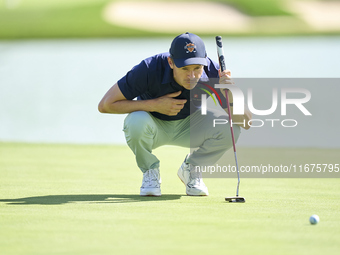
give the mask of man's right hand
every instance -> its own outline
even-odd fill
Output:
[[[178,114],[184,106],[187,101],[186,99],[177,99],[173,98],[180,95],[181,91],[176,92],[168,94],[158,98],[146,100],[127,100],[122,93],[119,88],[117,83],[112,86],[104,96],[100,102],[98,106],[98,110],[103,113],[110,113],[121,114],[130,113],[135,111],[158,112],[170,116],[174,116]]]
[[[172,116],[176,116],[182,109],[187,101],[186,99],[177,99],[173,98],[176,97],[180,95],[182,91],[178,91],[178,92],[171,93],[155,99],[156,104],[155,105],[155,111],[165,115]]]

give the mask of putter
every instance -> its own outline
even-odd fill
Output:
[[[240,176],[237,158],[235,141],[234,136],[234,134],[231,119],[231,114],[228,95],[226,96],[229,119],[231,133],[233,145],[235,159],[237,172],[238,180],[237,188],[236,192],[236,196],[232,197],[227,197],[226,196],[225,201],[230,202],[244,203],[245,202],[245,198],[239,196]],[[220,36],[216,36],[217,52],[221,70],[222,71],[226,70],[226,67],[224,55],[222,43],[222,37]]]

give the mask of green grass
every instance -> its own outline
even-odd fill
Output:
[[[84,0],[68,1],[64,0],[56,1],[21,0],[19,5],[15,8],[8,8],[5,3],[11,0],[0,1],[0,39],[44,38],[74,38],[97,37],[144,37],[170,35],[175,35],[166,31],[160,33],[123,27],[106,23],[102,17],[102,12],[104,8],[112,0]],[[259,17],[268,16],[289,16],[293,15],[282,8],[282,0],[208,0],[214,2],[220,2],[232,5],[242,12],[251,16]],[[283,24],[267,24],[271,22],[257,22],[254,26],[258,29],[247,33],[251,35],[263,34],[312,33],[300,20],[296,19],[295,27]],[[202,33],[200,36],[209,35]],[[156,1],[166,1],[164,0],[153,0]]]
[[[204,179],[210,191],[209,197],[194,197],[186,196],[184,186],[177,178],[176,172],[187,150],[176,147],[163,147],[154,151],[161,161],[162,190],[163,196],[158,198],[138,196],[142,176],[137,168],[132,154],[127,146],[103,146],[0,143],[0,254],[9,254],[185,254],[337,254],[339,250],[340,226],[340,187],[339,179],[251,179],[247,178],[242,180],[241,193],[248,201],[244,204],[228,204],[223,201],[225,196],[234,195],[236,179]],[[276,158],[278,154],[291,153],[291,149],[251,149],[239,148],[240,161],[260,161],[260,158]],[[326,156],[325,150],[311,149],[294,149],[294,155],[300,155],[306,163],[312,161],[316,152]],[[319,214],[320,224],[313,226],[309,224],[308,219],[311,214]],[[339,155],[339,150],[326,150],[327,154]]]
[[[254,1],[248,0],[220,0],[220,2],[228,4],[234,6],[241,11],[251,16],[279,16],[283,15],[284,16],[288,15],[288,16],[292,15],[291,13],[283,9],[283,4],[284,0],[258,0]]]

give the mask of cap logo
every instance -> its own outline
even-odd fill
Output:
[[[187,43],[184,48],[186,51],[186,53],[196,52],[196,45],[193,43]]]

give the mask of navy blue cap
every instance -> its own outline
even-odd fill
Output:
[[[172,42],[171,47],[169,51],[172,58],[176,66],[176,67],[180,68],[184,66],[191,65],[202,65],[206,66],[207,62],[206,58],[207,56],[204,43],[200,37],[194,34],[187,32],[176,37]]]

